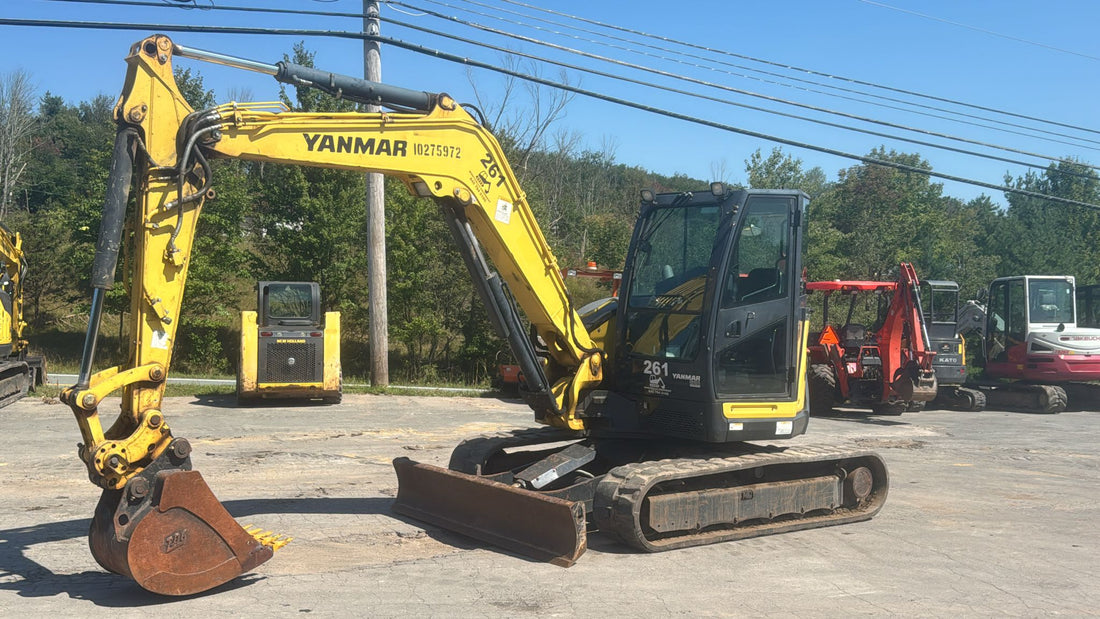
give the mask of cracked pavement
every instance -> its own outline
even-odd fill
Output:
[[[166,399],[163,412],[175,435],[192,441],[194,464],[237,521],[295,537],[271,561],[210,593],[184,598],[164,598],[146,592],[127,579],[102,571],[87,549],[86,532],[98,496],[74,450],[80,435],[67,407],[30,397],[0,410],[0,431],[6,440],[0,458],[0,599],[4,615],[145,616],[151,611],[170,616],[241,617],[317,615],[512,617],[517,616],[793,616],[908,615],[1100,615],[1100,448],[1100,412],[1071,412],[1049,415],[996,412],[923,411],[890,418],[853,414],[811,419],[809,432],[791,444],[850,442],[881,454],[890,468],[891,486],[885,508],[871,521],[647,555],[639,554],[592,532],[587,553],[570,569],[536,563],[390,512],[397,481],[389,460],[402,455],[445,466],[451,450],[463,437],[534,425],[532,413],[522,403],[488,398],[346,395],[339,405],[236,408],[226,395]],[[105,419],[119,404],[109,399],[102,409]]]

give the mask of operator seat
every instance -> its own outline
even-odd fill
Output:
[[[761,301],[771,298],[779,292],[779,269],[763,267],[750,270],[745,279],[741,284],[740,299],[745,300]]]
[[[858,349],[865,343],[867,331],[866,326],[858,324],[852,323],[843,326],[838,334],[842,346],[847,349],[852,348]]]

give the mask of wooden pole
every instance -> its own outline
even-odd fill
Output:
[[[367,216],[369,320],[370,327],[369,342],[371,361],[371,383],[375,386],[387,386],[389,382],[388,361],[388,304],[387,299],[384,204],[384,176],[379,173],[367,173],[366,178],[366,208]],[[370,81],[381,82],[380,44],[376,41],[364,39],[364,78]],[[376,35],[380,33],[379,4],[376,0],[363,0],[364,20],[363,25],[365,34]],[[381,112],[380,106],[368,105],[367,112]]]

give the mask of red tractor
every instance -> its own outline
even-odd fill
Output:
[[[811,414],[828,414],[836,404],[869,405],[875,413],[894,415],[923,408],[924,403],[936,397],[937,383],[932,363],[935,353],[930,346],[919,299],[919,281],[911,264],[901,262],[897,282],[855,281],[808,282],[805,289],[811,295],[821,294],[821,331],[810,335],[809,405]],[[846,306],[840,312],[844,321],[832,319],[831,308],[837,301]]]

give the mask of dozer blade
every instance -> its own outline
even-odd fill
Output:
[[[571,566],[586,549],[586,525],[584,504],[549,496],[471,475],[416,462],[402,456],[393,461],[399,482],[398,495],[392,509],[398,513],[445,528],[532,558],[565,567]]]
[[[255,536],[240,526],[220,503],[197,471],[169,470],[157,472],[154,476],[132,478],[124,490],[105,490],[96,509],[90,532],[90,544],[93,556],[106,569],[131,578],[148,591],[167,595],[188,595],[208,590],[253,569],[273,556],[273,547],[281,547],[287,540],[268,534]]]

